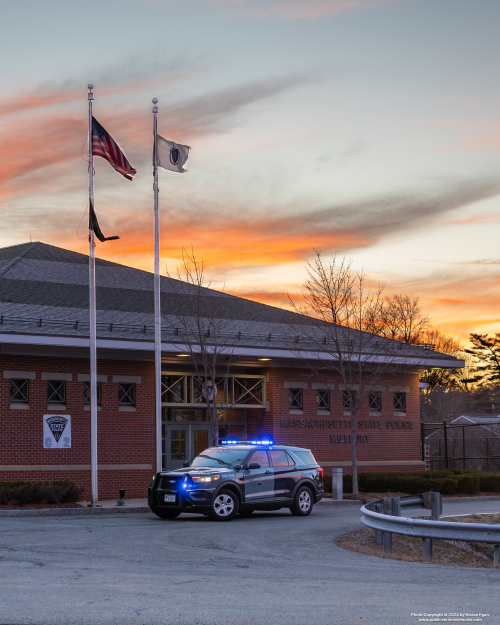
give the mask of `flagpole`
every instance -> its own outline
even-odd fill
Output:
[[[157,142],[157,129],[158,99],[152,98],[153,106],[152,110],[154,118],[153,124],[154,140],[154,233],[154,305],[155,327],[155,373],[156,439],[156,468],[157,472],[162,471],[162,414],[161,371],[161,319],[160,296],[159,245],[159,220],[158,197],[158,165]]]
[[[98,501],[97,454],[97,394],[96,351],[96,304],[95,273],[95,253],[94,230],[89,227],[89,300],[90,322],[90,402],[91,426],[91,506],[98,506]],[[94,170],[93,166],[92,131],[92,118],[93,84],[88,84],[89,122],[89,190],[91,206],[94,206]]]

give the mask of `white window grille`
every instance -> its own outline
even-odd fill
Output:
[[[84,382],[84,404],[86,405],[90,404],[91,393],[90,382]],[[101,382],[98,381],[96,386],[97,402],[98,405],[101,405]]]
[[[29,384],[28,380],[16,379],[10,379],[10,402],[19,402],[28,403],[28,391],[29,389],[28,384]]]
[[[119,383],[119,405],[130,406],[135,406],[135,383]]]
[[[351,411],[351,405],[355,405],[356,401],[356,391],[350,391],[351,396],[349,396],[349,391],[345,390],[343,390],[343,409],[347,411]]]
[[[65,404],[66,400],[65,394],[66,386],[66,381],[51,380],[47,382],[47,400],[49,404]]]
[[[317,408],[320,409],[324,409],[328,410],[330,408],[329,395],[329,391],[325,389],[320,389],[322,390],[317,390]]]
[[[376,391],[369,394],[369,410],[377,412],[381,412],[382,408],[381,396],[381,392],[380,391]]]
[[[289,407],[295,409],[302,409],[302,389],[289,389]]]
[[[394,393],[394,411],[399,412],[406,412],[406,393],[404,392],[397,392],[399,393]]]

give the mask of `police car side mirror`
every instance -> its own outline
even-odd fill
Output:
[[[188,462],[183,462],[183,467],[188,467],[190,463]]]
[[[256,462],[253,462],[248,465],[248,469],[259,469],[261,468],[261,464]]]

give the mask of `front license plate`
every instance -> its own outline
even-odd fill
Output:
[[[175,503],[176,499],[176,495],[165,495],[165,497],[164,501],[170,503]]]

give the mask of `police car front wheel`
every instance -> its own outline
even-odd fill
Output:
[[[216,496],[212,504],[212,509],[209,516],[214,520],[221,521],[228,521],[234,518],[238,513],[239,503],[237,498],[231,490],[227,489],[222,489]]]
[[[291,508],[291,513],[296,516],[306,516],[310,514],[312,510],[313,506],[313,498],[312,493],[309,488],[304,486],[304,487],[299,488],[295,496],[294,502]]]

